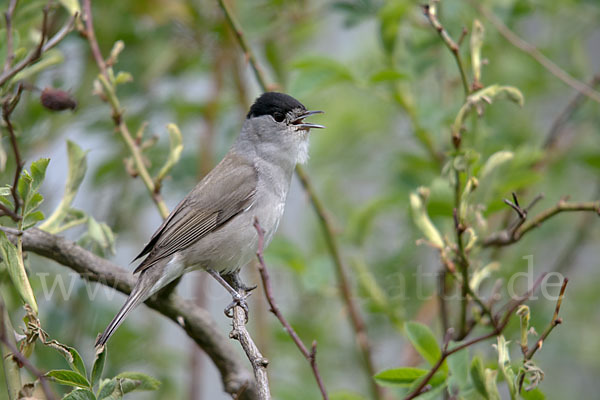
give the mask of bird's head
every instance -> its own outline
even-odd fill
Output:
[[[275,92],[267,92],[258,97],[248,112],[242,134],[255,143],[259,152],[263,153],[280,152],[279,156],[288,155],[293,158],[295,162],[302,163],[308,159],[308,137],[310,128],[325,128],[321,125],[305,122],[304,119],[312,115],[323,113],[323,111],[308,111],[304,105],[294,98],[286,94]]]

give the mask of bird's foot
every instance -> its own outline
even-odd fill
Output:
[[[230,318],[234,318],[234,313],[233,309],[237,306],[241,307],[245,313],[245,321],[247,324],[248,320],[249,310],[248,305],[246,300],[251,293],[245,289],[243,294],[239,292],[235,292],[235,294],[232,294],[232,301],[224,310],[225,315]],[[253,291],[253,288],[249,289]]]

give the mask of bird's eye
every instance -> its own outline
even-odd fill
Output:
[[[285,119],[285,115],[283,113],[279,112],[274,112],[272,115],[276,122],[281,122]]]

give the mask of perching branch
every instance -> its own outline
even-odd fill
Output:
[[[244,400],[254,400],[258,398],[257,391],[254,380],[249,372],[243,365],[227,338],[223,335],[207,311],[195,305],[192,301],[184,299],[172,293],[168,298],[159,298],[155,296],[147,300],[145,304],[171,320],[184,329],[188,336],[196,342],[207,354],[212,360],[219,371],[225,391],[233,396],[238,395]],[[131,273],[79,246],[75,243],[62,237],[33,228],[22,233],[23,249],[57,262],[75,271],[88,281],[98,282],[128,295],[136,280]],[[8,234],[12,241],[16,240],[16,236]]]
[[[483,240],[482,247],[499,246],[505,246],[519,241],[525,234],[541,225],[545,221],[562,212],[585,211],[589,211],[594,212],[600,215],[600,201],[578,202],[569,202],[565,200],[560,200],[556,205],[540,213],[530,220],[526,221],[527,213],[519,214],[520,218],[516,225],[492,234]],[[508,204],[513,208],[515,209],[515,204]]]
[[[239,341],[251,364],[255,375],[257,389],[258,399],[263,400],[271,400],[269,384],[267,372],[268,360],[264,358],[246,328],[247,316],[246,311],[240,306],[236,305],[233,309],[232,323],[233,327],[229,337]],[[247,292],[242,289],[237,289],[243,297]]]
[[[480,3],[473,0],[469,0],[469,3],[475,8],[491,22],[501,35],[513,45],[529,55],[553,75],[569,86],[593,100],[600,103],[600,92],[596,91],[589,85],[574,78],[548,58],[541,53],[536,47],[522,39],[517,34],[512,31],[498,18],[488,9],[480,5]]]
[[[410,400],[422,394],[435,373],[440,369],[446,358],[455,353],[480,342],[501,334],[508,324],[511,317],[517,308],[527,300],[538,288],[546,275],[544,272],[536,281],[530,290],[525,293],[522,297],[515,299],[511,302],[499,323],[491,332],[465,342],[460,345],[449,350],[448,345],[451,335],[451,329],[447,333],[442,347],[441,356],[436,363],[425,376],[417,387],[404,398],[404,400]]]
[[[328,249],[336,269],[337,278],[342,298],[347,308],[355,335],[365,361],[365,368],[369,378],[375,375],[375,371],[371,349],[366,330],[366,325],[354,300],[347,271],[342,259],[333,226],[322,203],[316,193],[307,173],[301,165],[296,165],[296,173],[307,194],[316,213],[325,237]],[[231,28],[234,32],[237,40],[253,69],[256,78],[263,91],[271,90],[264,73],[246,40],[243,31],[224,0],[218,0],[221,7]],[[370,378],[372,391],[377,399],[382,398],[382,389]]]
[[[85,30],[83,33],[90,45],[91,50],[97,65],[101,73],[98,79],[103,87],[106,96],[106,100],[111,107],[113,119],[115,126],[121,135],[127,146],[131,154],[135,164],[136,169],[143,181],[152,199],[156,205],[163,219],[168,216],[169,210],[148,171],[144,163],[141,151],[140,144],[134,140],[123,118],[123,110],[116,95],[115,88],[107,71],[106,62],[102,56],[95,34],[93,24],[93,16],[91,10],[91,0],[83,0],[83,7],[85,14]]]
[[[308,362],[309,362],[318,385],[324,400],[328,400],[328,396],[318,369],[316,361],[316,341],[313,342],[310,352],[296,333],[296,332],[285,318],[276,303],[272,292],[272,288],[270,282],[270,277],[267,270],[263,255],[264,237],[264,231],[261,227],[257,218],[254,221],[254,226],[258,234],[258,249],[256,254],[259,262],[258,267],[263,285],[265,296],[269,304],[271,312],[275,315]]]

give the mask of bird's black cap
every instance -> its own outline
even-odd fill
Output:
[[[264,115],[271,115],[277,120],[279,120],[278,116],[285,115],[291,110],[299,108],[303,110],[307,110],[304,105],[294,98],[286,94],[277,92],[266,92],[256,99],[254,103],[251,107],[247,115],[247,119]]]

